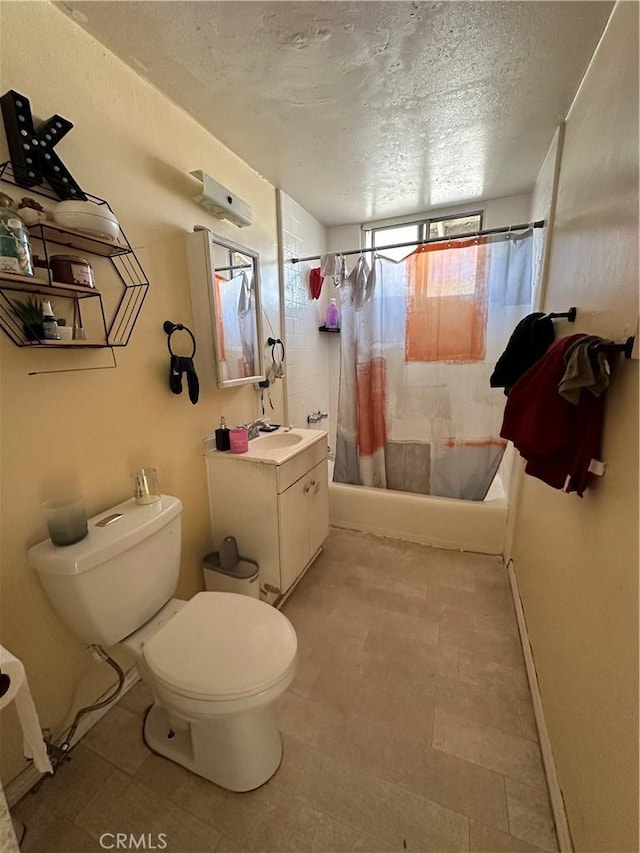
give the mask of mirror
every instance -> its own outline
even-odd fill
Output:
[[[213,351],[203,357],[215,361],[217,387],[230,387],[247,383],[254,383],[264,379],[264,357],[262,339],[259,267],[259,255],[254,251],[202,228],[189,235],[189,263],[191,275],[192,303],[195,328],[201,327],[198,342],[199,350],[207,349],[206,342],[211,341]],[[204,298],[205,290],[208,298]]]

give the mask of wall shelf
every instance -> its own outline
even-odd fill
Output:
[[[36,341],[28,341],[25,346],[63,349],[86,348],[105,348],[105,342],[101,340],[60,340],[44,339]]]
[[[317,329],[321,332],[335,334],[340,334],[340,329],[337,329],[329,328],[323,325]]]
[[[100,256],[111,257],[130,253],[132,251],[130,247],[117,241],[111,241],[92,235],[63,227],[55,223],[47,221],[28,227],[29,232],[32,237],[39,236],[48,243],[59,245]]]
[[[42,244],[47,269],[49,269],[49,246],[63,246],[80,252],[109,259],[123,289],[109,322],[105,316],[102,296],[98,288],[92,288],[52,281],[50,273],[48,279],[0,272],[0,327],[17,346],[41,346],[52,348],[118,347],[127,345],[131,336],[148,290],[149,283],[145,273],[122,229],[114,242],[99,236],[67,228],[50,221],[28,226],[30,241]],[[18,294],[32,294],[46,299],[51,297],[66,298],[73,301],[74,315],[80,317],[80,300],[93,299],[91,304],[100,311],[95,322],[102,331],[97,340],[93,334],[91,340],[31,340],[12,304]],[[21,187],[15,180],[11,164],[4,163],[0,165],[0,181],[17,188],[21,193],[38,196],[51,201],[60,201],[45,187],[37,189]],[[105,200],[86,193],[88,200],[112,210]]]
[[[41,278],[21,275],[4,272],[0,272],[0,288],[20,292],[35,294],[55,296],[74,298],[80,298],[94,296],[98,293],[95,288],[52,281],[48,282]]]

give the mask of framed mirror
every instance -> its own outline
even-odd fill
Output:
[[[262,335],[259,260],[257,252],[213,233],[207,229],[196,227],[193,234],[186,235],[192,298],[193,321],[198,347],[196,363],[201,379],[214,378],[218,388],[231,387],[247,383],[255,383],[264,379],[264,359]]]

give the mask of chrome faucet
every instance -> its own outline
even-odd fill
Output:
[[[262,418],[258,418],[253,422],[246,424],[245,427],[247,429],[248,437],[248,441],[259,437],[259,428],[269,423],[269,419]]]
[[[314,413],[307,416],[307,422],[311,424],[312,423],[318,423],[320,420],[328,418],[328,413],[320,411]]]

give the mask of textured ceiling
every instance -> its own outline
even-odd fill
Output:
[[[82,2],[60,4],[77,22],[196,119],[274,185],[279,186],[325,224],[357,222],[422,211],[426,208],[520,193],[531,189],[557,124],[565,116],[614,3],[608,2],[516,2],[403,2],[206,2],[115,2]]]

